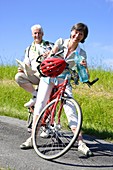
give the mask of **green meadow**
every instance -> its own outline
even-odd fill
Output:
[[[92,80],[97,77],[99,78],[99,81],[89,88],[86,84],[79,83],[79,85],[75,86],[73,84],[73,93],[74,97],[80,104],[82,108],[83,114],[83,122],[82,129],[83,133],[89,134],[109,141],[113,141],[113,80],[113,72],[111,71],[107,71],[100,69],[102,68],[99,68],[95,69],[90,69],[90,80]],[[0,115],[2,115],[16,118],[20,119],[27,120],[28,114],[27,110],[24,106],[24,103],[28,101],[31,97],[31,95],[17,85],[14,78],[17,71],[17,67],[15,66],[2,66],[1,64],[0,69]]]

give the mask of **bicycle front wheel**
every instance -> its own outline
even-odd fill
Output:
[[[57,158],[61,156],[67,152],[71,147],[75,141],[76,141],[78,136],[81,129],[82,121],[82,113],[81,108],[77,102],[77,101],[72,98],[69,98],[63,97],[58,101],[54,115],[54,125],[51,126],[51,110],[53,107],[56,101],[56,98],[47,105],[45,107],[40,114],[35,125],[34,131],[33,134],[33,145],[36,152],[41,158],[49,160]],[[67,103],[71,105],[74,109],[76,113],[75,113],[77,118],[76,131],[73,133],[69,127],[66,125],[68,125],[68,121],[65,113],[64,110],[65,106]],[[59,109],[61,113],[60,118],[60,125],[59,122]],[[44,132],[49,135],[47,135],[43,136],[42,133]],[[64,107],[60,107],[63,105]]]

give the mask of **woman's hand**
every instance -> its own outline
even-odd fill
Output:
[[[86,60],[83,60],[79,63],[82,65],[86,68],[86,71],[88,75],[88,78],[90,78],[89,70],[88,69]]]
[[[82,65],[86,68],[87,68],[87,64],[86,60],[83,60],[79,63]]]

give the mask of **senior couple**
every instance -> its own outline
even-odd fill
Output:
[[[50,42],[43,39],[44,33],[42,26],[38,24],[31,27],[31,31],[33,39],[34,39],[32,43],[29,47],[26,48],[25,53],[25,57],[23,62],[34,71],[34,74],[26,74],[24,70],[19,67],[18,68],[18,72],[15,76],[15,79],[19,86],[26,90],[28,92],[32,94],[32,98],[28,102],[23,105],[26,107],[36,106],[34,108],[33,121],[32,128],[33,130],[34,125],[39,114],[46,104],[49,97],[54,86],[53,80],[52,82],[50,77],[50,81],[49,82],[45,81],[45,79],[39,75],[38,71],[37,70],[37,64],[36,60],[39,55],[43,55],[43,59],[52,54],[57,52],[63,48],[64,50],[62,54],[63,57],[66,58],[74,57],[75,53],[76,52],[85,58],[85,62],[81,62],[80,64],[84,66],[86,68],[86,72],[89,74],[87,64],[87,56],[85,51],[81,48],[79,44],[84,42],[88,35],[88,28],[86,24],[82,23],[78,23],[74,25],[73,25],[70,31],[70,33],[69,38],[65,39],[61,38],[58,39],[54,44]],[[91,151],[88,147],[83,140],[82,134],[80,131],[80,133],[77,140],[78,146],[78,151],[82,152],[83,154],[88,156],[93,155]],[[76,113],[73,113],[70,108],[70,112],[68,114],[66,113],[69,125],[73,133],[75,133],[74,132],[76,128]],[[31,136],[23,143],[20,146],[21,149],[28,149],[33,148],[32,136],[32,132],[31,131]],[[45,131],[40,135],[44,138],[50,136],[48,135],[50,134]],[[67,85],[68,90],[68,94],[72,97],[72,89],[71,87]],[[34,85],[36,85],[36,89]]]

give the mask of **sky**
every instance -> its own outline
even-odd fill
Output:
[[[56,0],[58,1],[52,0],[9,0],[1,0],[0,3],[0,64],[6,64],[15,65],[16,63],[15,58],[23,60],[25,48],[31,44],[33,40],[31,33],[31,26],[35,24],[39,24],[43,27],[44,31],[44,39],[49,41],[54,42],[59,38],[69,38],[70,34],[71,27],[75,24],[81,22],[85,23],[89,29],[89,34],[84,44],[79,43],[82,49],[86,50],[88,59],[87,60],[90,67],[96,67],[100,66],[105,69],[108,68],[113,69],[113,0]]]

